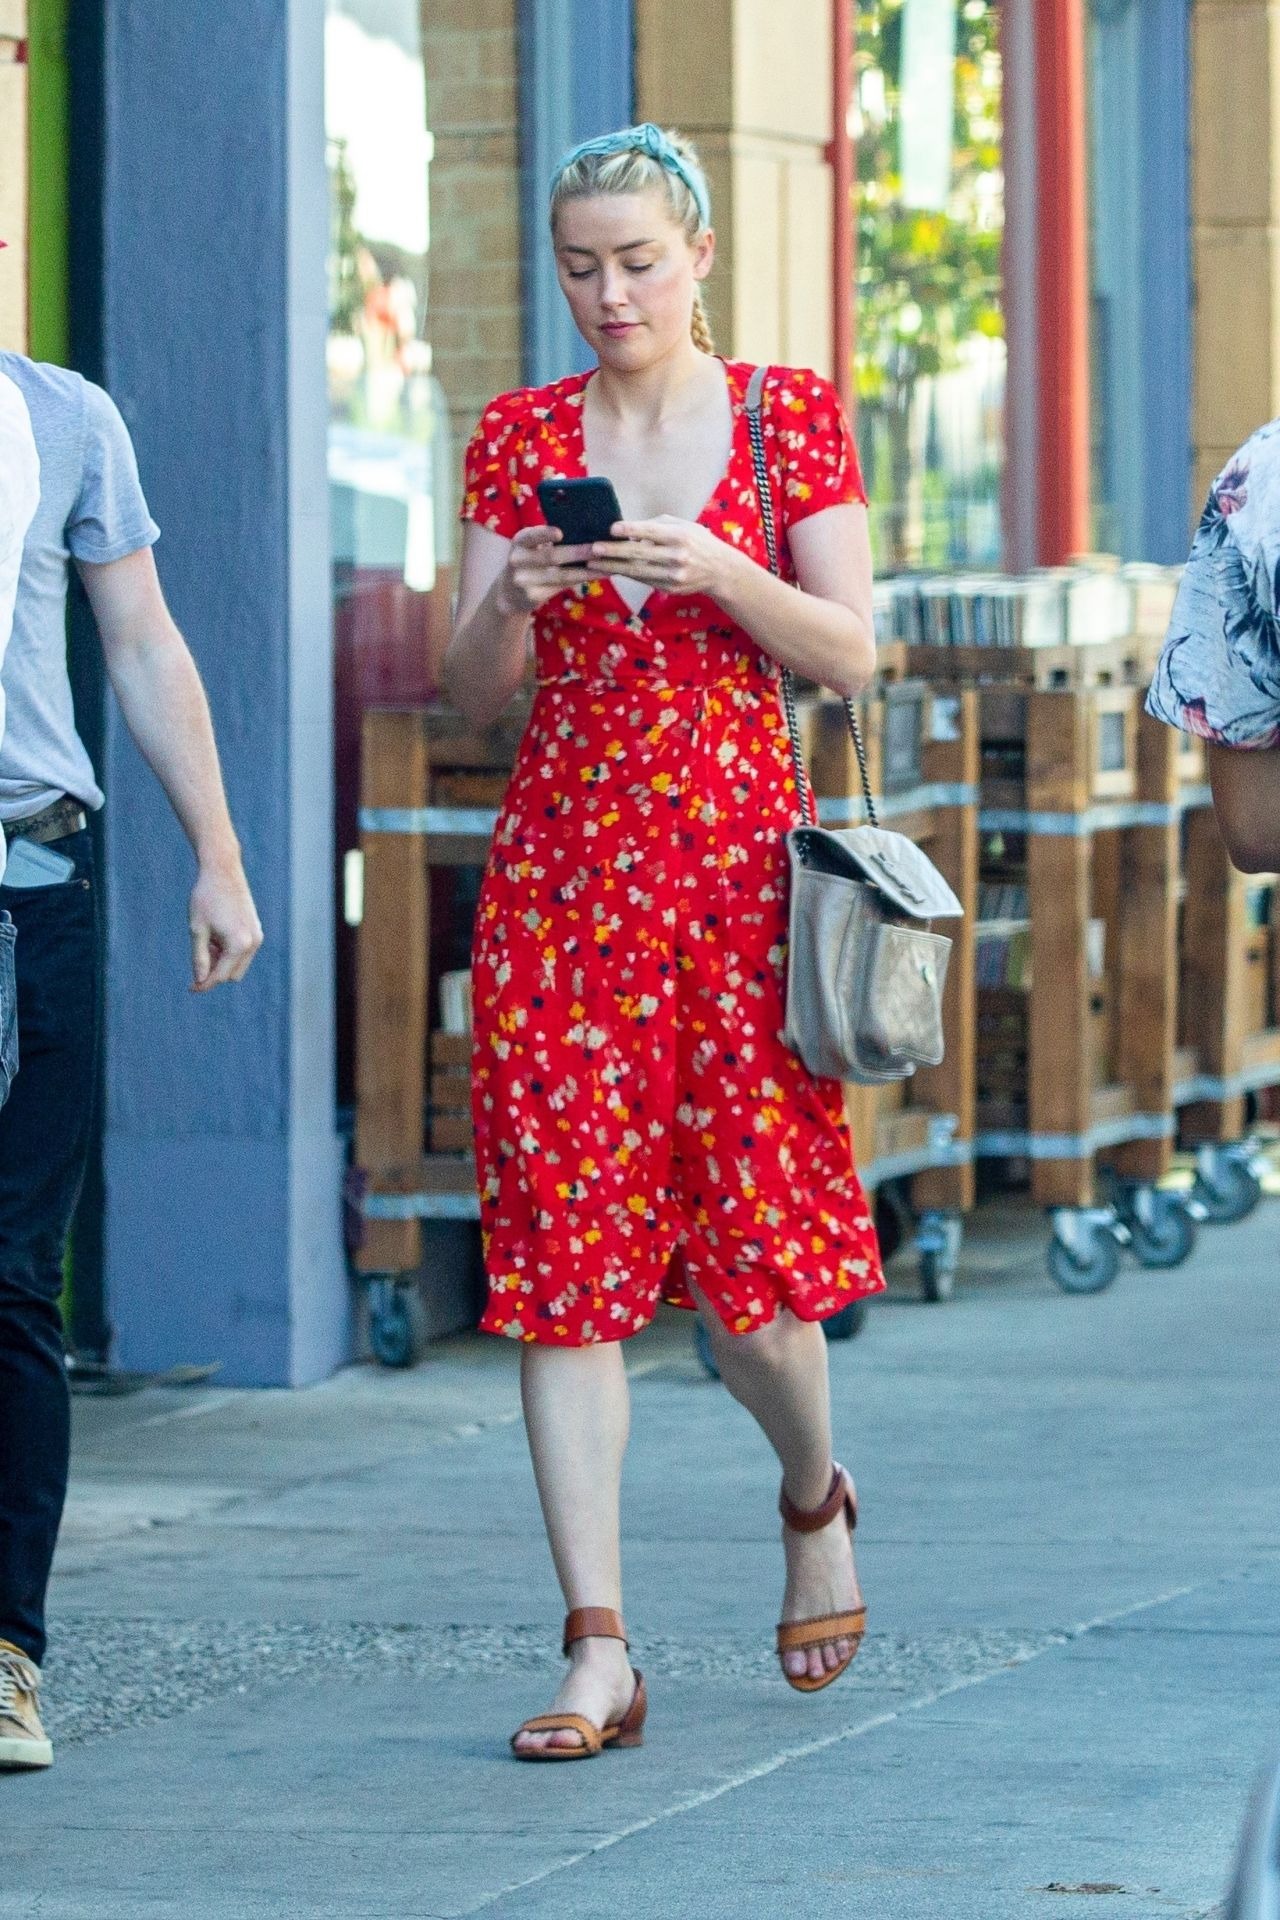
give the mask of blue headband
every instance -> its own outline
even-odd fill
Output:
[[[565,170],[579,160],[588,157],[608,157],[633,152],[646,154],[681,179],[694,197],[703,230],[711,227],[711,204],[706,180],[701,168],[683,156],[665,132],[651,122],[587,140],[575,147],[560,160],[552,179],[553,192]]]

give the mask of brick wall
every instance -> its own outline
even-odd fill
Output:
[[[521,316],[518,105],[514,0],[422,0],[428,119],[436,143],[431,178],[431,236],[428,314],[436,370],[448,399],[457,457],[486,402],[496,393],[521,383]]]
[[[707,290],[707,303],[718,346],[729,353],[831,371],[832,186],[823,151],[830,137],[832,0],[707,0],[693,8],[684,0],[636,0],[636,64],[639,117],[678,127],[697,141],[711,185],[718,246],[717,263]]]
[[[1280,6],[1263,0],[1196,0],[1192,17],[1192,234],[1195,300],[1193,363],[1194,498],[1198,507],[1213,476],[1252,430],[1280,413]]]
[[[0,238],[9,243],[0,253],[0,348],[25,351],[27,338],[27,67],[17,57],[27,34],[26,0],[0,0]]]

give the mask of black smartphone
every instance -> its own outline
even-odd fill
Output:
[[[588,476],[579,478],[548,478],[539,482],[537,490],[540,505],[547,523],[561,530],[566,546],[586,545],[611,538],[611,528],[623,517],[613,484],[603,477]]]

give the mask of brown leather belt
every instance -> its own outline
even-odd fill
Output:
[[[33,814],[2,823],[6,843],[20,838],[39,844],[47,844],[84,830],[87,825],[86,813],[78,802],[69,796],[65,796]]]

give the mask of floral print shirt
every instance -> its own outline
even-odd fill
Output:
[[[1245,749],[1280,747],[1280,424],[1278,419],[1259,429],[1212,484],[1176,601],[1170,626],[1146,708],[1157,718],[1214,744]]]

